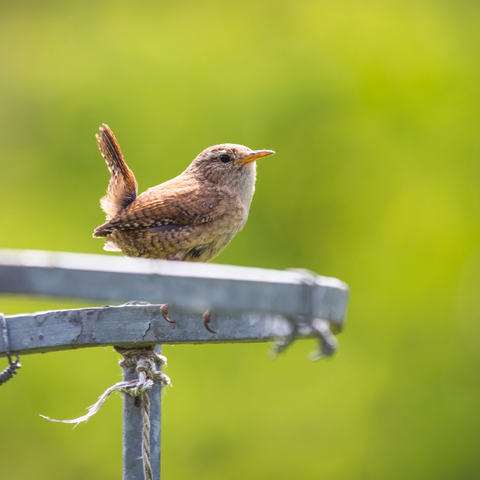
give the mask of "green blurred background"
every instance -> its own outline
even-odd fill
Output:
[[[257,189],[247,225],[215,262],[280,269],[301,267],[348,282],[352,291],[347,328],[339,338],[342,351],[331,361],[310,364],[306,354],[315,348],[314,341],[298,342],[283,357],[271,362],[265,345],[165,346],[173,386],[163,395],[163,478],[186,479],[478,479],[480,474],[480,378],[480,252],[479,245],[480,3],[471,1],[214,1],[36,1],[0,2],[0,247],[102,253],[103,241],[91,237],[93,229],[105,220],[98,204],[110,177],[93,137],[103,121],[113,129],[142,190],[178,175],[203,148],[226,141],[277,150],[277,155],[259,162]],[[121,397],[112,398],[94,419],[78,428],[46,422],[38,413],[65,419],[83,414],[102,392],[120,378],[116,353],[110,348],[24,356],[20,375],[0,391],[0,458],[2,478],[121,478]],[[2,296],[0,310],[8,314],[94,304]]]

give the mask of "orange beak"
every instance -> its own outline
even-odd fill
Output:
[[[263,157],[274,154],[276,152],[269,150],[257,150],[237,161],[239,162],[236,163],[249,163]]]

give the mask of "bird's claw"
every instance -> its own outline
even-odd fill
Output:
[[[210,333],[215,334],[216,332],[211,329],[208,324],[210,323],[212,310],[208,309],[203,315],[203,323],[205,327]],[[167,316],[168,314],[169,309],[171,306],[171,304],[164,304],[160,307],[160,311],[163,317],[167,322],[171,323],[175,323],[177,322],[172,320]]]
[[[174,321],[168,318],[168,309],[169,309],[171,305],[169,304],[163,304],[160,308],[160,312],[161,312],[163,317],[167,322],[172,323],[176,323],[176,321]]]
[[[212,311],[211,309],[207,309],[205,313],[203,315],[203,322],[206,329],[210,332],[214,334],[217,333],[211,329],[208,324],[210,323],[211,319],[211,315]]]

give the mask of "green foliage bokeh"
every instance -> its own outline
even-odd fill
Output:
[[[203,148],[226,141],[277,150],[275,156],[259,161],[257,188],[247,226],[215,262],[280,269],[302,267],[347,281],[352,291],[347,327],[340,337],[341,352],[334,360],[311,365],[306,357],[314,342],[299,342],[274,363],[266,357],[267,345],[164,346],[174,387],[164,393],[162,469],[165,478],[195,479],[477,479],[479,470],[480,340],[480,266],[479,233],[480,4],[467,1],[312,1],[176,2],[130,1],[0,1],[0,247],[102,253],[103,242],[90,234],[105,219],[98,205],[108,183],[108,173],[93,136],[103,121],[112,127],[142,190],[178,175]],[[58,418],[79,417],[102,391],[121,377],[111,348],[24,356],[19,376],[0,390],[0,458],[2,478],[119,478],[121,470],[121,398],[112,398],[94,420],[75,429],[43,420],[38,413]],[[7,314],[92,305],[88,303],[1,296],[0,310]]]

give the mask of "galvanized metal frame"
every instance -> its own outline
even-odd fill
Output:
[[[137,401],[138,397],[133,397],[130,395],[124,395],[123,404],[123,451],[122,480],[140,480],[144,478],[142,459],[142,417],[141,410]],[[157,382],[148,393],[150,400],[150,461],[154,480],[160,479],[161,467],[161,401],[162,389]],[[124,381],[132,380],[137,378],[135,367],[123,367],[123,377]],[[161,355],[161,346],[160,345],[154,350]]]
[[[52,311],[5,316],[9,346],[0,335],[0,358],[9,352],[16,355],[109,345],[131,348],[156,344],[262,342],[284,337],[309,338],[318,334],[314,319],[320,319],[335,334],[342,330],[346,315],[349,293],[347,285],[337,279],[319,276],[307,271],[283,271],[210,264],[199,264],[96,255],[35,251],[0,250],[0,293],[27,294],[129,303],[122,305]],[[141,461],[139,453],[141,433],[140,411],[132,397],[124,395],[124,450],[123,479],[142,479]],[[160,477],[161,388],[156,384],[151,392],[151,458],[155,479]],[[204,328],[201,315],[208,308],[213,308],[211,327],[217,332],[213,335]],[[160,304],[173,304],[168,315],[177,323],[166,323],[160,311]],[[125,367],[124,378],[130,380],[137,375],[132,367]]]

